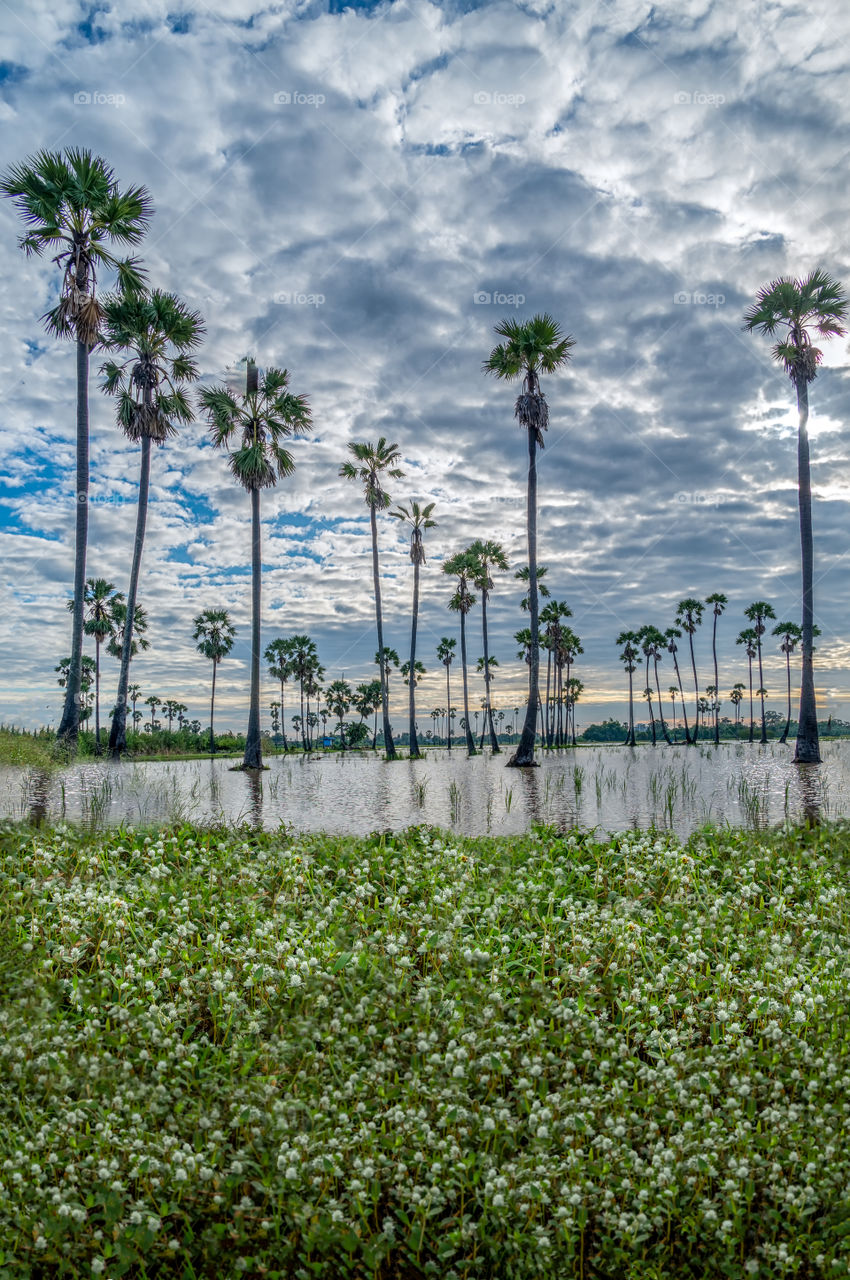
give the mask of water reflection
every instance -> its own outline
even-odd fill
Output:
[[[338,756],[271,756],[263,773],[234,770],[230,761],[206,758],[200,761],[77,765],[61,770],[0,768],[0,813],[39,824],[64,819],[92,824],[193,822],[208,824],[248,822],[273,829],[284,823],[298,830],[362,833],[428,823],[469,835],[518,833],[537,823],[609,833],[652,826],[684,836],[708,822],[758,829],[790,819],[818,823],[850,813],[850,742],[823,743],[823,765],[792,765],[792,747],[728,744],[658,750],[602,746],[539,755],[539,769],[505,769],[505,757],[431,751],[426,760],[387,762],[367,752]]]

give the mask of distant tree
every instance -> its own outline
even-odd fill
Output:
[[[410,527],[410,557],[413,564],[414,574],[410,658],[402,669],[402,674],[408,681],[409,739],[409,753],[411,758],[416,758],[420,755],[416,731],[415,688],[419,678],[414,675],[419,665],[416,660],[416,642],[419,608],[419,590],[420,566],[425,563],[425,557],[423,536],[425,531],[436,526],[437,522],[431,518],[435,504],[431,503],[423,507],[413,500],[408,507],[401,505],[390,514]]]
[[[745,615],[750,621],[756,636],[756,647],[758,660],[759,678],[759,685],[764,686],[762,660],[762,653],[761,636],[766,632],[766,621],[775,619],[776,615],[771,605],[763,601],[757,601],[752,604],[744,611]],[[764,701],[764,691],[758,691],[761,701],[761,744],[765,744],[767,740]]]
[[[267,664],[270,677],[280,683],[281,692],[280,707],[280,720],[283,742],[284,754],[287,750],[287,743],[285,727],[285,687],[293,673],[290,661],[291,641],[283,638],[277,638],[268,644],[264,652],[264,657]]]
[[[752,663],[757,654],[757,643],[758,637],[754,628],[746,628],[741,631],[736,639],[736,643],[744,645],[748,656],[749,679],[750,722],[749,741],[751,744],[754,739],[753,678],[753,670]]]
[[[718,668],[716,638],[717,628],[717,620],[722,614],[728,602],[726,595],[719,593],[713,593],[706,598],[706,604],[713,606],[713,619],[712,646],[714,669],[714,689],[719,690]],[[714,730],[715,745],[719,744],[719,697],[715,693]]]
[[[494,571],[501,572],[508,570],[508,562],[504,550],[500,544],[492,540],[475,540],[466,550],[474,565],[472,581],[480,593],[482,612],[482,623],[484,658],[483,670],[485,686],[485,725],[489,729],[491,749],[494,754],[499,753],[500,749],[492,718],[492,709],[490,688],[491,670],[489,659],[487,616],[487,605],[494,582],[492,575]]]
[[[668,652],[672,655],[682,709],[686,744],[690,741],[690,733],[687,714],[687,709],[684,694],[681,675],[677,657],[678,647],[676,641],[682,637],[682,630],[673,626],[665,630],[664,635]]]
[[[437,657],[444,667],[446,672],[447,717],[450,717],[451,698],[450,693],[450,668],[454,659],[456,646],[456,642],[453,638],[441,637],[437,647]],[[451,752],[451,726],[449,721],[447,728],[447,750]]]
[[[468,688],[466,633],[466,617],[477,600],[471,589],[476,569],[475,560],[465,552],[460,552],[445,560],[442,567],[444,573],[457,578],[456,589],[449,603],[449,608],[459,614],[464,715],[461,727],[465,730],[468,755],[476,755],[476,749],[470,726]]]
[[[95,639],[95,754],[99,756],[101,752],[100,721],[100,655],[101,645],[115,636],[116,630],[115,610],[124,600],[123,594],[115,592],[114,585],[103,578],[87,578],[85,586],[84,617],[84,632]],[[75,603],[72,599],[66,607],[73,613],[75,609]]]
[[[231,652],[237,630],[231,622],[227,610],[206,608],[194,620],[193,637],[196,641],[197,650],[213,664],[210,710],[210,754],[216,751],[214,731],[214,704],[217,667],[221,660]]]
[[[616,642],[621,651],[619,656],[629,676],[629,691],[628,696],[629,718],[625,745],[635,746],[634,710],[633,703],[633,676],[636,669],[636,663],[640,653],[640,642],[638,633],[626,630],[620,633]]]
[[[698,734],[699,712],[698,702],[699,698],[699,686],[694,651],[693,637],[696,630],[701,623],[704,610],[704,605],[701,600],[694,598],[686,598],[679,602],[676,613],[675,626],[688,634],[697,709],[696,717],[697,727],[694,734],[693,741],[697,740]]]
[[[344,718],[350,711],[354,696],[354,692],[350,684],[344,680],[338,679],[329,684],[325,696],[328,710],[337,717],[340,735],[341,749],[346,751],[346,738]]]

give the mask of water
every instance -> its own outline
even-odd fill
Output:
[[[233,760],[79,764],[57,771],[0,767],[0,815],[36,821],[68,820],[94,825],[135,825],[189,821],[200,824],[240,824],[359,834],[420,824],[436,825],[469,835],[519,833],[537,822],[607,834],[629,828],[671,830],[683,837],[708,822],[756,829],[803,817],[829,819],[850,813],[850,741],[822,743],[822,766],[793,766],[791,746],[732,743],[658,749],[601,746],[538,755],[540,768],[528,770],[505,769],[508,753],[467,758],[462,752],[433,751],[425,760],[388,763],[370,753],[310,757],[270,757],[268,770],[255,776],[232,770]]]

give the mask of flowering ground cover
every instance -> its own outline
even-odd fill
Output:
[[[760,834],[708,831],[688,842],[634,832],[602,842],[540,828],[521,838],[464,840],[426,828],[360,839],[192,829],[98,833],[6,827],[0,834],[0,1279],[23,1277],[328,1277],[636,1280],[846,1276],[850,1259],[850,930],[850,831],[837,827]]]

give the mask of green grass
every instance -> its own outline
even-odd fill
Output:
[[[646,1280],[847,1276],[850,1257],[850,1021],[846,1004],[850,963],[850,830],[836,827],[763,834],[705,832],[688,843],[636,832],[606,842],[539,829],[521,838],[464,840],[428,829],[362,839],[191,829],[99,832],[0,830],[0,1277],[294,1278]]]
[[[0,764],[27,766],[40,766],[49,767],[56,763],[53,752],[53,748],[55,740],[54,735],[46,730],[31,732],[7,726],[0,725]]]

